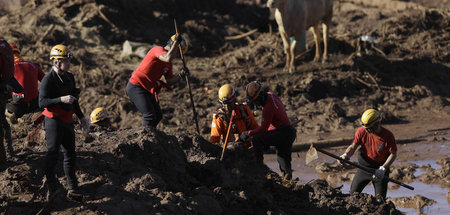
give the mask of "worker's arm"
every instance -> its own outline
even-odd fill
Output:
[[[390,154],[385,162],[382,166],[387,169],[388,169],[395,160],[396,158],[396,152],[394,152]]]

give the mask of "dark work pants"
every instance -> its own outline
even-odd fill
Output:
[[[270,146],[275,146],[276,150],[277,158],[281,172],[291,171],[291,151],[292,145],[296,137],[296,130],[293,126],[289,125],[284,125],[276,129],[263,133],[257,134],[252,137],[252,143],[254,147],[255,156],[258,162],[263,162],[263,153],[264,149]]]
[[[5,138],[8,148],[9,151],[12,152],[12,143],[11,132],[11,128],[7,120],[6,121],[5,110],[6,102],[5,104],[6,99],[2,97],[0,97],[1,101],[0,102],[0,161],[6,161],[6,152],[4,144],[4,140]]]
[[[373,174],[367,172],[360,169],[358,169],[353,179],[350,190],[350,193],[356,192],[361,193],[362,191],[367,185],[371,180],[375,190],[375,195],[379,195],[383,197],[385,200],[387,193],[388,183],[388,179],[384,178],[383,180],[379,181],[375,181],[373,177]],[[361,152],[358,152],[358,161],[361,166],[367,167],[375,170],[379,168],[384,162],[378,163],[371,162],[364,158],[361,154]],[[385,176],[389,177],[390,170],[386,168]]]
[[[78,185],[75,173],[75,164],[76,160],[75,145],[75,136],[74,127],[72,123],[65,123],[58,119],[53,119],[45,117],[45,127],[47,146],[45,165],[45,169],[44,171],[47,179],[47,183],[49,187],[53,187],[57,185],[57,179],[55,173],[55,169],[61,145],[63,152],[64,156],[63,167],[67,180],[67,184],[69,188],[76,188]]]
[[[140,86],[138,85],[134,85],[129,82],[128,81],[126,89],[127,94],[132,101],[140,112],[141,112],[143,116],[143,120],[142,125],[156,127],[159,122],[161,121],[162,117],[162,112],[159,104],[156,100],[155,96]]]
[[[29,102],[18,101],[14,101],[6,105],[6,109],[11,113],[14,113],[17,118],[19,118],[23,116],[25,114],[33,112],[39,110],[38,102],[38,98],[35,99]]]

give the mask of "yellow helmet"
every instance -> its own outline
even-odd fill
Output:
[[[185,54],[187,52],[188,48],[188,44],[187,40],[183,37],[182,36],[182,41],[180,43],[183,54]],[[176,34],[174,34],[174,36],[173,34],[168,42],[168,45],[171,46],[174,44],[176,36]]]
[[[73,57],[72,52],[64,45],[60,44],[55,46],[51,49],[50,56],[50,60],[57,59],[68,59]]]
[[[361,125],[362,125],[366,128],[370,128],[372,127],[382,120],[381,114],[376,110],[374,109],[367,109],[363,114],[361,118]]]
[[[102,107],[94,109],[90,115],[90,123],[94,124],[105,119],[107,116],[107,114],[104,108]]]
[[[219,102],[223,104],[230,103],[234,101],[235,101],[236,97],[236,93],[232,85],[228,84],[225,84],[220,88],[218,92]]]
[[[250,83],[246,86],[246,93],[247,101],[252,102],[256,100],[260,94],[261,93],[261,89],[262,87],[260,83],[256,81],[254,81]]]

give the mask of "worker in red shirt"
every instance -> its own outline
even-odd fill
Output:
[[[183,75],[188,75],[189,71],[186,69],[182,69],[179,75],[174,76],[172,68],[172,60],[177,56],[179,44],[181,45],[183,53],[187,52],[188,45],[186,40],[178,34],[172,36],[169,40],[166,46],[156,46],[151,49],[144,58],[136,70],[132,74],[127,85],[126,90],[127,94],[140,112],[142,113],[143,119],[142,125],[147,126],[156,127],[162,118],[162,112],[159,104],[158,95],[162,87],[166,87],[167,89],[171,89],[171,86],[181,80]],[[160,80],[163,75],[166,81],[166,82]]]
[[[45,74],[40,68],[40,67],[34,64],[24,60],[20,55],[21,51],[18,47],[11,43],[11,47],[14,53],[14,66],[15,70],[14,75],[15,78],[24,89],[23,93],[12,93],[12,102],[6,105],[6,109],[11,113],[10,120],[11,123],[17,123],[16,119],[22,117],[24,114],[32,112],[39,109],[38,100],[38,81],[41,81]]]
[[[283,104],[277,96],[271,92],[266,92],[266,90],[262,89],[262,85],[258,81],[253,81],[247,85],[246,90],[247,100],[254,103],[257,106],[262,107],[262,119],[261,124],[258,128],[242,132],[240,139],[244,141],[251,137],[254,148],[256,161],[261,164],[263,163],[263,150],[271,146],[275,146],[278,161],[281,172],[282,171],[284,179],[289,180],[292,178],[291,160],[291,151],[292,145],[296,137],[296,129],[291,125],[291,121],[288,117]]]
[[[375,170],[375,175],[371,174],[359,169],[353,179],[350,190],[350,193],[356,192],[360,193],[370,181],[372,181],[377,199],[377,201],[382,201],[386,198],[388,179],[383,176],[389,176],[389,168],[396,158],[397,150],[395,139],[393,134],[387,129],[381,126],[381,122],[382,118],[380,113],[374,109],[368,109],[363,114],[361,118],[361,127],[357,129],[352,143],[340,157],[347,160],[354,154],[358,146],[361,146],[358,155],[358,161],[360,165]]]
[[[218,109],[218,112],[214,114],[211,127],[211,131],[210,142],[215,144],[219,144],[222,139],[222,143],[224,143],[227,134],[228,128],[230,122],[232,111],[235,111],[235,115],[234,115],[231,129],[229,135],[232,135],[228,138],[228,142],[235,142],[239,141],[239,135],[244,131],[257,128],[259,126],[256,121],[250,109],[246,103],[236,103],[236,92],[232,85],[226,84],[220,88],[218,92],[219,102],[222,107]],[[245,146],[249,147],[250,145],[249,141],[243,143]]]

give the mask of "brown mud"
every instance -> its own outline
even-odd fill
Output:
[[[105,107],[118,131],[92,133],[93,139],[85,141],[77,125],[78,175],[83,191],[87,193],[84,204],[58,198],[48,212],[55,214],[94,213],[119,214],[355,214],[400,214],[395,207],[401,201],[389,201],[385,204],[379,204],[368,194],[352,195],[344,194],[324,180],[284,182],[266,167],[254,167],[248,152],[238,146],[231,146],[224,164],[218,161],[220,149],[208,143],[211,118],[217,107],[217,90],[223,84],[232,83],[241,94],[238,98],[243,101],[244,86],[250,81],[259,80],[271,91],[280,96],[292,121],[300,120],[297,126],[297,144],[341,138],[350,139],[358,125],[358,118],[365,109],[374,107],[382,111],[386,127],[391,129],[401,144],[417,144],[417,148],[399,147],[399,157],[397,161],[398,179],[442,184],[443,177],[448,190],[448,155],[433,151],[447,140],[450,123],[450,67],[449,42],[450,4],[447,0],[381,1],[361,0],[335,1],[333,16],[329,39],[329,61],[323,64],[312,61],[315,49],[311,34],[307,33],[307,50],[296,55],[296,72],[292,74],[283,71],[284,55],[276,24],[270,17],[270,11],[257,1],[232,0],[228,1],[215,0],[127,1],[95,0],[0,0],[0,21],[1,37],[20,46],[24,59],[37,63],[45,71],[51,70],[47,54],[53,45],[63,43],[70,47],[76,57],[71,68],[81,89],[80,103],[85,115],[100,106]],[[125,93],[126,81],[142,59],[138,56],[121,54],[125,40],[144,43],[143,49],[156,45],[163,45],[174,32],[173,22],[175,17],[180,31],[187,35],[191,45],[186,56],[186,62],[191,72],[190,82],[198,116],[200,135],[196,135],[188,90],[184,82],[177,84],[172,91],[163,90],[159,97],[164,115],[156,130],[140,128],[141,116]],[[43,136],[35,143],[26,142],[35,114],[27,114],[20,123],[12,125],[16,157],[9,158],[9,163],[1,166],[1,212],[12,214],[26,214],[35,213],[45,206],[45,188],[42,184],[42,169],[45,147]],[[426,176],[411,177],[420,166],[400,166],[404,160],[440,160],[443,170],[433,170],[423,167]],[[360,41],[363,34],[377,39],[378,43]],[[255,30],[253,34],[237,39],[228,38]],[[181,60],[174,60],[175,74],[181,67]],[[57,175],[64,182],[61,166]],[[338,148],[335,153],[342,153],[343,148]]]

